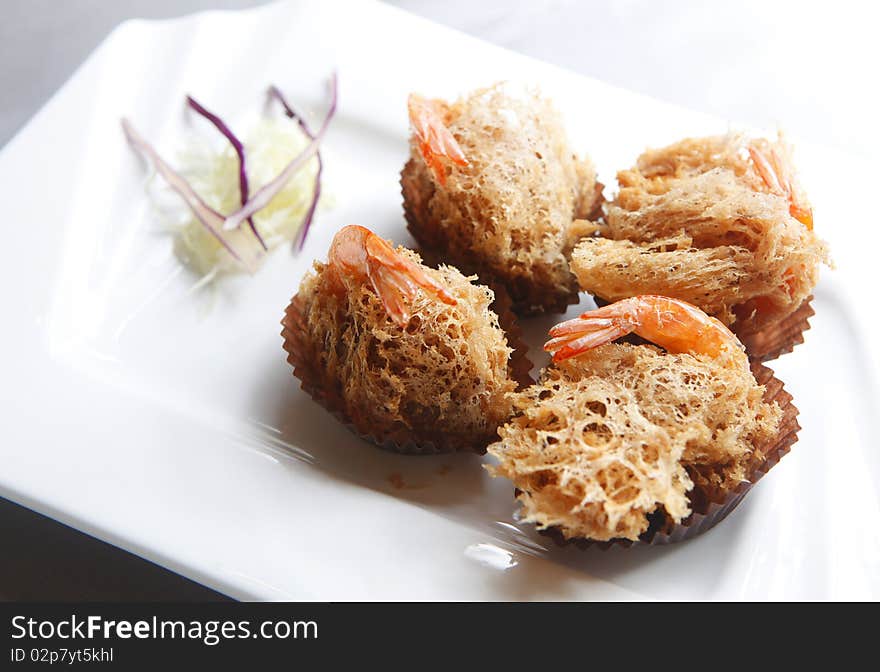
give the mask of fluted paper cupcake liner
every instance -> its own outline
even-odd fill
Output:
[[[388,433],[377,434],[365,419],[353,420],[346,411],[345,402],[337,392],[325,384],[323,374],[314,367],[318,359],[312,355],[311,340],[306,326],[305,303],[298,293],[286,309],[282,324],[283,349],[288,353],[287,360],[293,368],[293,375],[301,381],[301,388],[359,437],[389,451],[405,454],[422,455],[457,452],[471,452],[484,453],[486,446],[477,449],[466,438],[447,435],[442,443],[417,438],[404,428]],[[515,317],[504,304],[496,302],[493,306],[507,335],[508,344],[513,351],[509,365],[511,376],[521,386],[531,384],[530,372],[532,364],[527,357],[527,347],[520,338],[520,331]]]
[[[779,322],[753,334],[736,334],[745,346],[749,356],[753,361],[764,362],[772,360],[792,351],[794,347],[804,342],[804,332],[810,328],[809,319],[816,313],[811,306],[813,297],[809,295],[798,309]]]
[[[513,311],[513,302],[505,288],[500,285],[489,285],[496,297],[490,307],[499,317],[499,325],[505,334],[509,347],[513,350],[509,364],[511,376],[521,389],[530,386],[535,382],[531,375],[533,363],[528,356],[528,347],[525,343],[519,321]]]
[[[783,412],[775,439],[754,451],[754,458],[746,481],[741,482],[734,490],[723,492],[709,492],[697,486],[688,494],[692,510],[691,514],[679,523],[672,522],[662,510],[649,516],[650,525],[637,541],[617,539],[602,542],[586,539],[566,539],[558,528],[543,529],[541,533],[553,539],[559,546],[572,545],[584,549],[594,547],[607,549],[613,546],[629,547],[633,545],[663,545],[691,539],[707,531],[725,519],[738,505],[759,480],[788,453],[795,442],[800,427],[797,421],[798,410],[792,403],[792,396],[785,390],[782,382],[774,376],[773,371],[759,362],[753,362],[751,368],[757,382],[765,387],[764,400],[768,403],[776,400]]]

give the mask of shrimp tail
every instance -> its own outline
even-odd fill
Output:
[[[446,177],[446,171],[445,160],[460,166],[468,166],[469,162],[456,139],[446,126],[436,108],[436,104],[415,94],[410,94],[408,101],[408,110],[410,121],[418,141],[419,150],[426,164],[432,171],[436,179],[441,185],[445,185]]]
[[[544,345],[545,350],[552,353],[554,362],[559,362],[584,353],[629,334],[634,333],[674,353],[685,352],[727,359],[732,362],[746,362],[740,343],[727,327],[695,306],[680,300],[654,295],[642,295],[624,299],[554,326],[549,333],[550,339]]]
[[[341,279],[342,287],[368,282],[381,301],[387,313],[396,324],[403,326],[409,322],[412,312],[412,306],[420,289],[449,305],[456,305],[456,299],[420,265],[412,261],[394,249],[383,239],[364,227],[352,225],[343,228],[335,236],[328,256],[330,264],[335,272],[333,276]]]

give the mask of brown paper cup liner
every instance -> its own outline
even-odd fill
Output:
[[[606,201],[604,194],[605,185],[597,180],[594,187],[592,203],[590,205],[590,210],[584,214],[577,217],[580,219],[586,219],[595,222],[604,221],[604,205]]]
[[[745,346],[750,359],[759,362],[769,361],[789,352],[804,341],[804,332],[810,328],[808,319],[815,314],[811,304],[813,297],[809,295],[797,310],[779,322],[759,332],[750,334],[736,334]]]
[[[746,481],[741,482],[734,490],[723,492],[709,492],[697,486],[688,494],[692,511],[688,517],[677,524],[668,519],[663,511],[649,515],[649,527],[637,540],[617,539],[602,542],[586,539],[566,539],[558,528],[543,529],[541,533],[553,539],[559,546],[572,545],[582,549],[596,547],[605,550],[613,546],[629,547],[633,545],[663,545],[691,539],[705,532],[724,520],[739,504],[752,487],[788,452],[796,441],[800,427],[797,421],[798,410],[792,403],[792,396],[784,390],[783,383],[775,377],[772,370],[757,362],[752,362],[751,368],[757,382],[765,387],[764,400],[768,402],[776,401],[783,410],[775,440],[757,450]]]
[[[513,350],[510,361],[511,376],[517,383],[520,389],[530,386],[535,382],[531,375],[533,363],[528,356],[528,348],[523,339],[522,329],[516,316],[513,311],[513,302],[503,285],[489,285],[496,297],[490,307],[498,316],[500,325],[506,336],[509,347]]]
[[[301,388],[359,437],[389,451],[405,454],[422,455],[456,452],[469,452],[484,453],[486,446],[475,447],[467,438],[448,436],[441,442],[420,439],[404,428],[389,433],[377,434],[366,419],[354,420],[348,415],[344,401],[339,394],[324,382],[323,375],[314,365],[317,360],[312,354],[311,341],[306,326],[305,303],[298,293],[288,306],[281,322],[284,351],[288,352],[287,360],[293,368],[293,373],[301,382]],[[499,321],[506,332],[509,346],[513,349],[510,365],[511,376],[521,387],[532,383],[529,373],[533,365],[527,358],[527,347],[520,338],[520,330],[512,313],[500,305]],[[493,307],[498,312],[497,300]]]

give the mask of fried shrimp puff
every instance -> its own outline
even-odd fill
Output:
[[[785,323],[806,304],[817,282],[820,262],[828,263],[827,246],[814,234],[812,209],[795,177],[790,148],[781,137],[775,142],[733,134],[686,140],[659,150],[649,150],[640,156],[635,167],[618,173],[619,195],[608,205],[600,237],[586,238],[575,247],[571,265],[582,289],[610,302],[646,292],[676,297],[693,303],[731,327],[760,360],[791,349],[793,342],[770,342],[764,352],[754,352],[751,346],[754,336],[769,331],[778,331],[770,341],[796,339],[806,326],[806,317],[795,329]]]
[[[413,130],[410,157],[401,174],[405,215],[412,233],[425,253],[479,276],[482,283],[503,286],[512,299],[515,312],[523,314],[562,310],[577,299],[578,286],[568,264],[572,244],[580,238],[577,219],[595,217],[602,204],[602,185],[597,182],[595,168],[587,158],[579,159],[571,150],[558,112],[549,101],[531,92],[512,96],[508,86],[500,84],[473,92],[453,103],[410,96],[409,111]]]
[[[499,462],[488,468],[493,475],[509,478],[517,488],[523,519],[569,540],[644,540],[650,525],[671,528],[684,522],[693,512],[692,500],[723,502],[746,479],[751,479],[775,447],[782,412],[776,401],[766,401],[765,388],[758,384],[738,341],[727,328],[692,305],[666,297],[640,296],[604,307],[553,328],[545,348],[554,353],[554,363],[545,370],[539,382],[515,395],[512,419],[499,430],[500,440],[487,449]],[[661,346],[610,342],[632,332]]]
[[[283,323],[286,349],[305,390],[361,435],[384,447],[401,452],[483,451],[510,413],[509,395],[517,386],[513,378],[512,348],[500,326],[498,316],[489,308],[494,296],[488,288],[474,284],[453,267],[443,266],[436,270],[424,266],[416,253],[390,244],[363,227],[348,226],[335,235],[326,263],[316,262],[291,303]]]

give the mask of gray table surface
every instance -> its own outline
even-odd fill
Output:
[[[793,136],[869,158],[880,157],[880,93],[874,69],[880,61],[880,40],[876,39],[878,11],[872,2],[768,2],[761,0],[721,3],[655,0],[534,0],[530,2],[455,0],[398,0],[391,3],[495,43],[611,83],[729,119],[764,127],[782,126]],[[206,9],[238,9],[263,4],[264,0],[0,0],[0,145],[4,145],[66,79],[114,26],[126,18],[164,18]],[[0,499],[0,599],[121,600],[218,599],[216,593],[6,501]]]

